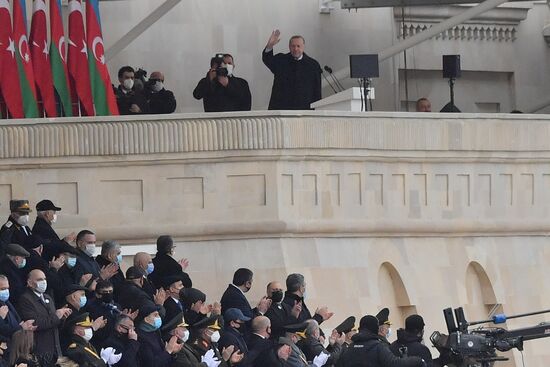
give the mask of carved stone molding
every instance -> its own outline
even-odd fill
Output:
[[[491,10],[460,25],[439,34],[433,39],[448,40],[473,41],[508,42],[516,41],[517,27],[521,21],[526,19],[529,7],[500,7]],[[413,36],[428,29],[433,25],[459,14],[465,10],[465,6],[456,6],[422,6],[405,8],[404,13],[404,19],[405,27],[403,27],[403,16],[401,8],[394,8],[394,15],[395,19],[398,24],[399,34],[401,40],[404,32],[406,38]]]

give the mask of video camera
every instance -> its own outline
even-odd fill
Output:
[[[221,66],[224,62],[224,54],[222,53],[216,53],[214,57],[214,61],[218,66],[216,69],[216,75],[217,77],[221,77],[225,76],[226,78],[229,74],[228,71],[226,67]]]
[[[148,72],[142,68],[138,68],[136,72],[135,70],[134,77],[134,87],[135,89],[140,91],[145,89],[148,85],[149,80],[147,76]]]
[[[430,337],[432,344],[437,348],[441,355],[439,359],[442,365],[461,367],[487,367],[498,361],[505,361],[509,359],[498,355],[496,351],[503,352],[516,348],[522,352],[524,341],[542,338],[550,336],[550,323],[542,323],[532,327],[512,330],[496,327],[480,327],[468,330],[469,326],[487,323],[501,324],[512,318],[518,318],[550,312],[549,310],[534,312],[506,317],[504,314],[498,314],[487,320],[472,322],[466,321],[462,307],[453,310],[449,308],[443,310],[445,320],[449,335],[435,331]]]

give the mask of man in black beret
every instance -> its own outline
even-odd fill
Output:
[[[423,319],[420,315],[414,314],[406,318],[405,323],[405,329],[397,329],[397,340],[392,343],[390,347],[391,351],[398,357],[411,356],[417,356],[422,358],[426,363],[427,367],[432,367],[433,363],[432,356],[429,348],[422,344],[425,323]]]
[[[387,308],[382,308],[384,309],[380,310],[376,317],[379,321],[379,329],[378,334],[382,341],[386,343],[387,346],[391,345],[390,344],[388,340],[388,339],[391,335],[391,327],[392,323],[389,320],[389,309]]]
[[[28,200],[10,200],[10,215],[7,221],[0,229],[0,256],[5,253],[5,247],[7,244],[14,243],[24,246],[26,237],[28,237],[32,233],[29,226],[31,209]]]
[[[378,336],[379,322],[376,316],[366,315],[360,320],[358,333],[352,337],[353,344],[345,350],[338,360],[337,367],[353,366],[358,367],[423,367],[424,363],[421,358],[417,357],[397,358]]]
[[[52,226],[57,220],[57,212],[62,210],[61,208],[56,206],[51,200],[45,199],[36,204],[37,217],[32,229],[33,233],[41,237],[43,241],[44,247],[42,255],[45,260],[50,261],[55,256],[61,252],[64,244],[69,244],[75,241],[76,235],[73,231],[62,239],[60,239]]]
[[[93,324],[89,317],[88,313],[72,313],[65,322],[66,328],[70,335],[70,342],[65,355],[81,366],[101,367],[105,367],[107,366],[101,357],[99,353],[90,342],[93,336]]]
[[[10,296],[13,302],[17,302],[20,295],[25,291],[26,287],[27,263],[27,259],[30,255],[28,251],[18,244],[7,244],[5,247],[5,257],[0,262],[0,268],[2,273],[8,278],[10,286]]]

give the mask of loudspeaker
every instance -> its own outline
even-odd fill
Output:
[[[379,77],[379,62],[377,54],[367,54],[363,55],[349,55],[350,63],[350,74],[351,78],[375,78]]]
[[[443,55],[443,77],[446,78],[453,79],[460,78],[461,74],[460,55]]]

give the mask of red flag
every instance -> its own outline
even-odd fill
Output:
[[[57,117],[56,105],[49,55],[49,48],[47,40],[46,7],[44,0],[34,0],[33,12],[30,37],[29,41],[31,49],[31,54],[36,85],[43,104],[44,109],[48,117]]]
[[[38,111],[34,75],[27,35],[26,8],[25,0],[15,0],[13,3],[13,32],[16,49],[16,58],[18,65],[19,77],[25,117],[39,117]]]
[[[68,4],[69,10],[69,37],[68,66],[71,82],[74,87],[81,105],[81,111],[83,115],[91,116],[95,115],[93,103],[88,65],[88,51],[86,43],[86,38],[84,28],[83,13],[81,0],[70,0]]]
[[[6,104],[7,109],[13,118],[24,118],[24,113],[16,58],[15,55],[16,51],[14,38],[12,32],[10,7],[8,0],[0,0],[0,29],[0,60],[2,60],[2,67],[0,70],[0,89]]]
[[[87,44],[90,51],[89,58],[89,66],[92,91],[97,115],[118,115],[119,113],[115,95],[113,91],[104,53],[104,47],[101,29],[98,0],[86,0],[86,18]]]
[[[59,97],[62,115],[67,116],[72,116],[71,95],[69,84],[69,77],[66,60],[66,44],[62,20],[61,13],[61,0],[50,0],[50,25],[51,29],[50,60],[53,81],[55,89]]]

